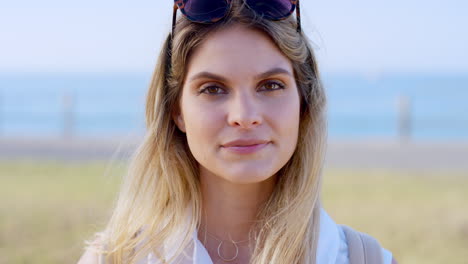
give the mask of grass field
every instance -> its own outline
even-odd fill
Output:
[[[348,225],[376,237],[383,246],[393,252],[400,264],[407,263],[422,263],[426,264],[445,263],[468,263],[468,175],[460,173],[433,173],[374,171],[357,171],[327,169],[325,173],[323,196],[324,207],[337,223]],[[83,241],[89,238],[92,233],[101,229],[109,215],[119,182],[119,178],[125,171],[124,165],[114,165],[109,168],[107,163],[52,163],[28,161],[30,162],[0,162],[0,263],[75,263],[81,254],[84,246]]]

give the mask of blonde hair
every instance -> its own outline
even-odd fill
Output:
[[[325,115],[326,99],[313,52],[305,35],[296,31],[296,19],[292,17],[281,21],[271,21],[258,17],[255,13],[234,1],[231,11],[222,21],[212,24],[192,23],[182,16],[177,22],[173,41],[169,36],[164,44],[147,94],[146,109],[147,134],[132,158],[127,174],[124,179],[112,217],[102,235],[101,242],[106,246],[99,251],[106,256],[108,263],[132,263],[151,252],[164,263],[169,263],[182,253],[185,247],[193,243],[192,237],[201,220],[201,197],[198,166],[188,147],[185,134],[178,130],[171,116],[177,106],[187,69],[187,62],[191,54],[210,33],[237,24],[265,32],[291,61],[301,98],[301,113],[297,146],[291,158],[278,173],[279,177],[274,190],[269,199],[258,213],[254,231],[249,235],[254,236],[256,246],[252,253],[251,263],[259,264],[284,263],[315,263],[319,228],[321,177],[326,145],[326,124]],[[174,258],[166,259],[163,245],[172,238],[177,233],[182,242],[176,245]]]

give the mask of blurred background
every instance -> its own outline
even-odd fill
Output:
[[[329,145],[324,174],[323,205],[337,223],[346,224],[376,237],[384,247],[392,251],[399,263],[468,263],[468,16],[468,2],[460,0],[435,1],[431,0],[396,1],[346,0],[316,1],[302,0],[301,7],[303,28],[313,43],[328,96]],[[75,263],[83,251],[84,241],[103,228],[109,216],[121,177],[125,174],[128,159],[144,134],[144,103],[145,95],[162,41],[170,30],[173,1],[86,0],[74,3],[55,0],[36,1],[20,0],[0,3],[0,263]]]

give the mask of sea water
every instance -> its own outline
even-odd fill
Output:
[[[144,118],[145,96],[151,78],[150,74],[18,74],[0,75],[0,137],[52,137],[61,136],[66,133],[76,136],[90,137],[142,135],[145,129]],[[406,100],[409,104],[406,111],[409,125],[408,133],[413,140],[443,141],[448,140],[468,140],[468,75],[388,74],[370,78],[363,76],[347,74],[324,74],[322,78],[326,90],[328,103],[327,112],[329,139],[397,139],[400,135],[399,125],[401,118],[401,102]]]

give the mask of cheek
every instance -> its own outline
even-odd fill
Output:
[[[272,109],[269,112],[270,119],[273,120],[274,125],[276,129],[282,138],[290,142],[294,142],[297,141],[297,136],[299,128],[300,116],[300,108],[298,94],[287,98],[280,103],[275,106],[270,108]]]
[[[274,118],[274,124],[275,128],[278,138],[278,149],[279,153],[278,157],[282,165],[283,166],[292,156],[297,146],[299,129],[300,117],[300,112],[299,99],[293,97],[283,103],[282,107],[278,107],[273,110],[270,117]]]
[[[222,116],[221,111],[216,111],[209,108],[205,105],[194,102],[186,101],[183,106],[182,106],[186,130],[186,134],[189,146],[193,154],[202,153],[206,152],[208,150],[207,146],[220,143],[217,140],[217,136],[222,128]]]

